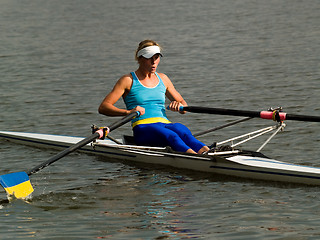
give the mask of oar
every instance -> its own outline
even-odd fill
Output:
[[[10,173],[5,175],[0,176],[0,183],[9,195],[14,195],[18,199],[23,199],[30,195],[34,191],[32,186],[30,182],[29,176],[35,173],[57,161],[67,155],[82,147],[96,139],[103,138],[105,135],[128,122],[132,119],[140,115],[140,112],[133,112],[120,120],[114,123],[108,127],[100,129],[90,136],[82,140],[76,144],[66,149],[54,156],[50,158],[46,161],[31,169],[29,171],[23,172]]]
[[[179,111],[185,111],[197,113],[203,113],[214,114],[223,115],[242,116],[254,118],[271,119],[278,121],[289,120],[303,121],[316,122],[320,122],[320,116],[300,115],[293,114],[289,114],[275,110],[275,111],[259,111],[237,110],[232,109],[214,108],[204,107],[194,106],[188,106],[184,107],[180,107]]]
[[[231,122],[226,124],[221,125],[217,127],[211,128],[207,130],[193,134],[194,137],[197,137],[211,132],[225,128],[242,122],[247,121],[253,118],[249,117],[246,117],[248,118],[241,119],[234,121]]]

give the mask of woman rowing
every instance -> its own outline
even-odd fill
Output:
[[[159,147],[169,146],[175,151],[191,153],[202,153],[210,150],[206,145],[195,138],[187,127],[180,123],[171,123],[168,119],[165,112],[165,96],[171,101],[169,108],[173,111],[179,111],[180,106],[187,106],[186,102],[176,89],[170,79],[165,74],[155,72],[162,56],[159,44],[151,40],[143,40],[139,45],[136,51],[135,57],[139,65],[137,70],[121,77],[117,82],[112,90],[104,99],[99,107],[99,113],[108,116],[124,116],[136,111],[140,111],[140,116],[132,120],[132,124],[134,137],[136,144],[147,146],[161,146]],[[121,97],[123,98],[127,109],[120,109],[114,105]]]

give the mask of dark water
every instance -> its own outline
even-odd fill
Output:
[[[190,105],[196,105],[258,111],[281,105],[287,113],[314,115],[320,115],[320,4],[319,0],[223,1],[147,1],[143,0],[131,1],[81,1],[2,0],[0,11],[0,70],[1,76],[0,113],[0,130],[7,130],[87,136],[91,124],[104,125],[117,120],[98,115],[97,108],[103,98],[121,75],[137,68],[133,55],[139,41],[148,38],[156,40],[164,47],[164,54],[158,70],[167,74]],[[247,181],[142,165],[130,165],[94,156],[75,153],[32,176],[31,180],[36,189],[29,203],[18,201],[0,205],[0,239],[255,239],[319,239],[320,231],[319,188]],[[288,121],[286,129],[262,151],[267,155],[283,161],[319,166],[320,124]],[[57,152],[7,143],[0,145],[0,174],[28,169],[47,159]],[[182,122],[196,132],[222,124],[236,118],[193,114],[181,115],[169,112],[170,120]],[[208,144],[273,123],[258,119],[200,138]],[[118,137],[131,131],[127,124],[112,135]],[[253,141],[246,146],[255,151],[260,145]],[[6,199],[5,192],[0,192],[1,199]]]

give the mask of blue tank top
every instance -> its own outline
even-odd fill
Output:
[[[130,110],[138,106],[145,108],[145,114],[136,118],[132,119],[132,125],[133,127],[139,124],[147,124],[159,122],[170,123],[166,115],[165,110],[165,98],[166,88],[162,80],[159,75],[155,73],[158,79],[159,79],[159,83],[154,87],[147,87],[142,84],[134,72],[130,72],[133,78],[133,81],[131,89],[127,96],[123,99],[126,105],[127,110]]]

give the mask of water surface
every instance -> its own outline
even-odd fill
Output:
[[[90,134],[90,124],[106,125],[117,119],[98,115],[97,107],[121,75],[136,69],[134,54],[138,42],[149,37],[157,41],[164,47],[164,55],[158,70],[167,74],[190,105],[228,108],[258,111],[281,105],[286,112],[296,114],[319,115],[320,89],[320,4],[318,0],[251,1],[207,1],[160,1],[152,2],[143,0],[131,1],[32,0],[28,1],[2,0],[0,12],[1,25],[0,64],[1,80],[0,97],[0,130],[7,130],[83,136]],[[1,239],[200,239],[319,239],[319,188],[293,185],[242,180],[159,167],[124,163],[89,155],[75,153],[30,177],[36,191],[28,203],[20,201],[0,205]],[[276,159],[295,163],[319,166],[320,125],[316,123],[287,121],[287,128],[263,150],[265,154]],[[29,169],[58,152],[2,142],[0,149],[1,174]],[[192,114],[181,115],[169,112],[170,120],[184,123],[195,133],[235,119],[234,117]],[[208,144],[274,123],[257,119],[212,134],[201,136],[201,140]],[[114,132],[114,137],[132,133],[128,124]],[[244,147],[256,150],[261,142],[254,141]],[[2,190],[0,198],[7,198]],[[116,106],[124,107],[121,101]]]

